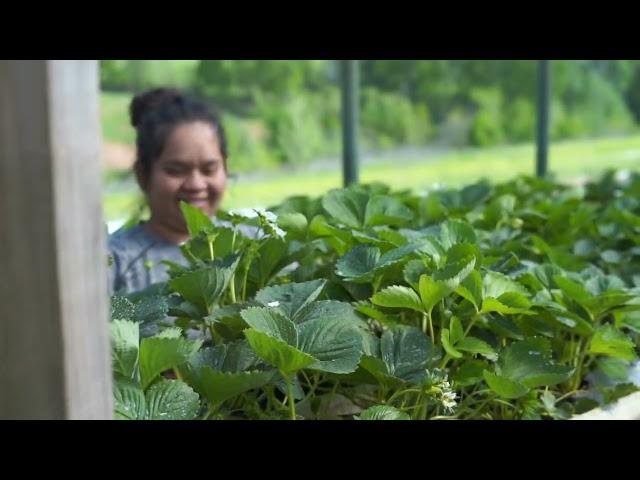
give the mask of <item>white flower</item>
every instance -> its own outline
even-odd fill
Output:
[[[274,308],[279,306],[280,305],[279,301],[272,301],[274,302],[269,302],[267,305]]]
[[[444,408],[449,411],[453,411],[453,410],[457,404],[456,401],[457,396],[455,392],[451,391],[444,391],[441,396],[440,400]]]

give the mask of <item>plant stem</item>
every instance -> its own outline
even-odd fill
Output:
[[[288,376],[283,375],[287,386],[287,397],[289,404],[289,411],[291,420],[296,420],[295,403],[293,391],[293,386],[291,381]]]

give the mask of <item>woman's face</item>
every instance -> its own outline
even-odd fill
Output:
[[[153,163],[149,177],[143,187],[147,195],[151,214],[151,222],[159,223],[163,227],[175,231],[186,232],[186,225],[178,202],[184,201],[200,209],[208,216],[214,215],[222,199],[226,186],[227,177],[224,162],[217,135],[211,126],[203,122],[193,122],[177,126],[170,136],[160,157]]]

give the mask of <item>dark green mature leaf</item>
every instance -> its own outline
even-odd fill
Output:
[[[189,420],[193,419],[197,416],[200,404],[198,394],[190,387],[182,381],[174,380],[164,380],[149,387],[145,395],[147,407],[146,419],[153,420]]]
[[[294,319],[298,312],[317,299],[322,292],[326,285],[326,280],[319,279],[306,282],[283,284],[285,285],[270,286],[262,289],[256,295],[256,300],[265,305],[278,303],[277,307],[283,310],[290,319]]]
[[[551,386],[568,380],[573,373],[574,369],[568,366],[557,365],[551,358],[551,348],[547,339],[532,337],[518,342],[514,342],[501,353],[499,362],[501,375],[513,381],[518,382],[526,387],[533,388],[541,386]]]
[[[276,378],[277,370],[226,372],[216,370],[210,367],[204,367],[198,372],[197,383],[193,386],[208,400],[214,404],[218,404],[253,389],[259,388],[273,381]]]
[[[121,296],[112,296],[111,299],[111,309],[110,318],[113,320],[119,319],[120,320],[133,320],[135,316],[135,306],[130,300],[125,297]]]
[[[143,420],[146,416],[146,402],[143,390],[136,384],[129,380],[117,378],[114,383],[114,416],[116,419],[129,420]]]
[[[450,219],[443,223],[441,227],[441,238],[442,244],[447,250],[457,243],[465,243],[472,244],[476,243],[476,236],[473,227],[464,221],[456,219]]]
[[[358,245],[340,258],[336,264],[336,273],[340,276],[355,282],[369,281],[372,277],[372,273],[377,265],[381,255],[380,251],[377,247],[373,247],[366,245]]]
[[[256,258],[251,265],[249,272],[249,278],[260,286],[264,285],[276,274],[290,263],[288,256],[288,246],[286,242],[278,238],[269,238],[264,241],[260,247]]]
[[[169,282],[170,288],[181,295],[187,300],[205,312],[209,312],[218,301],[228,286],[230,279],[238,264],[239,260],[239,256],[234,256],[215,263],[215,266],[202,268],[182,275],[174,279]]]
[[[245,335],[250,345],[260,358],[279,369],[285,376],[289,376],[302,369],[308,367],[316,361],[314,357],[282,341],[267,334],[254,329],[246,329]]]
[[[399,325],[384,332],[381,338],[380,346],[382,359],[387,367],[388,374],[410,383],[419,383],[425,378],[427,366],[433,355],[433,345],[422,331],[414,327],[404,326]]]
[[[269,307],[251,307],[241,312],[241,316],[249,326],[258,331],[284,342],[293,347],[298,347],[298,333],[293,322],[277,310]]]
[[[428,274],[429,272],[426,267],[423,260],[415,259],[407,262],[403,270],[403,275],[405,280],[416,292],[419,288],[418,286],[420,277],[425,274]]]
[[[353,326],[336,318],[318,318],[298,325],[299,335],[299,349],[312,357],[316,360],[309,368],[333,373],[342,374],[350,373],[355,371],[363,352],[362,337]]]
[[[325,211],[332,217],[339,222],[352,228],[361,228],[364,224],[366,207],[369,200],[369,195],[360,192],[348,189],[341,190],[332,190],[323,197],[322,201],[322,205]]]
[[[368,226],[385,225],[402,226],[413,219],[413,212],[407,207],[395,198],[384,195],[374,195],[368,202],[366,206],[364,224]]]

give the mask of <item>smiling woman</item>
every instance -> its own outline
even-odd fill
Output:
[[[224,194],[227,180],[226,141],[222,124],[216,115],[203,103],[188,97],[173,89],[155,89],[135,97],[130,106],[131,123],[137,131],[135,172],[138,183],[147,198],[151,214],[150,220],[128,229],[116,232],[109,238],[109,250],[113,259],[109,281],[111,292],[130,293],[167,279],[166,268],[160,261],[167,260],[184,265],[185,260],[178,246],[190,237],[180,207],[180,202],[184,201],[198,208],[210,217],[215,214]]]

